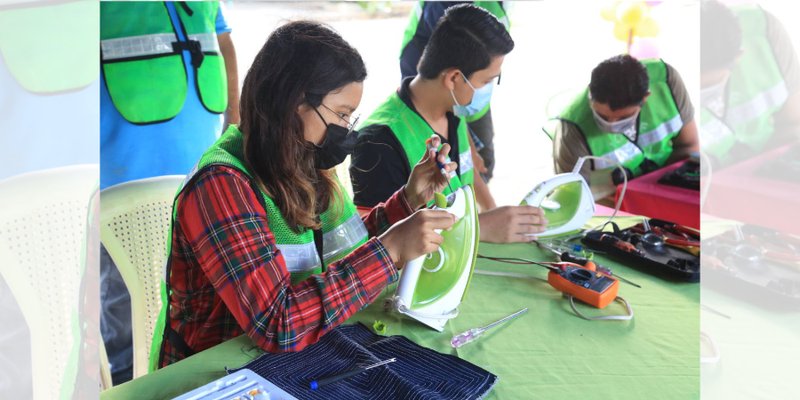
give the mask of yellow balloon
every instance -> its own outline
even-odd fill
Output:
[[[628,38],[631,28],[629,25],[617,21],[614,26],[614,36],[616,39],[626,43],[628,42]]]
[[[659,28],[658,24],[654,19],[650,17],[646,17],[636,26],[634,32],[636,36],[643,37],[656,37],[659,32]]]
[[[645,5],[639,2],[632,4],[623,10],[619,18],[619,21],[630,26],[635,26],[641,22],[646,13]]]

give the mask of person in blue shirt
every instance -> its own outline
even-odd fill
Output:
[[[113,2],[101,4],[101,76],[103,83],[100,89],[101,133],[101,166],[100,189],[127,182],[162,175],[187,174],[205,150],[215,142],[227,124],[238,123],[238,84],[235,51],[221,3],[213,2]],[[105,249],[101,247],[101,330],[111,366],[112,378],[115,385],[130,379],[132,372],[131,325],[130,299],[123,281]]]

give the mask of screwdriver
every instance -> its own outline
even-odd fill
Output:
[[[426,143],[428,150],[432,150],[435,151],[435,161],[437,165],[440,169],[440,171],[447,179],[447,183],[450,193],[454,193],[450,183],[450,177],[445,168],[445,165],[438,160],[438,156],[439,154],[438,149],[435,148],[432,143],[432,138],[426,139]]]
[[[527,313],[528,309],[527,307],[516,312],[498,320],[488,325],[481,327],[473,328],[453,337],[451,341],[451,346],[454,348],[458,348],[466,344],[471,342],[479,337],[488,330],[501,324],[507,322]]]
[[[582,257],[576,256],[568,252],[563,252],[560,256],[560,260],[565,262],[569,262],[581,265],[590,270],[594,270],[605,274],[611,276],[613,276],[620,280],[641,289],[641,286],[631,281],[616,274],[613,274],[609,268],[601,266],[590,260]]]
[[[343,373],[328,377],[312,380],[310,383],[310,389],[315,390],[324,385],[332,383],[361,373],[370,369],[374,368],[390,363],[394,362],[398,359],[394,358],[389,359],[385,360],[363,367],[361,367],[350,370]]]

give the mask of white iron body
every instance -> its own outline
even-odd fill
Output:
[[[545,231],[536,235],[538,237],[544,237],[555,236],[575,231],[580,230],[594,214],[595,210],[594,198],[587,183],[580,173],[584,159],[580,158],[572,172],[559,174],[538,184],[523,200],[521,204],[542,208],[548,221],[548,226]]]
[[[451,206],[443,209],[456,217],[456,221],[450,229],[441,233],[445,240],[438,251],[418,258],[408,263],[403,269],[393,304],[395,310],[409,316],[438,331],[442,331],[447,321],[458,314],[458,307],[465,295],[475,262],[479,237],[477,209],[473,192],[470,186],[466,185],[449,196],[455,196]]]

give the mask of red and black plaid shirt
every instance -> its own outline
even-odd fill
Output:
[[[283,258],[276,246],[275,238],[268,225],[268,216],[246,176],[233,168],[218,166],[203,171],[181,195],[172,238],[170,284],[171,288],[169,324],[195,353],[245,333],[262,349],[273,352],[298,351],[316,342],[327,332],[373,301],[384,287],[398,279],[398,271],[384,246],[374,237],[341,260],[331,265],[324,274],[311,277],[293,286]],[[412,212],[402,191],[398,190],[388,201],[375,207],[363,219],[370,236],[375,236]],[[165,339],[162,367],[187,356]]]

